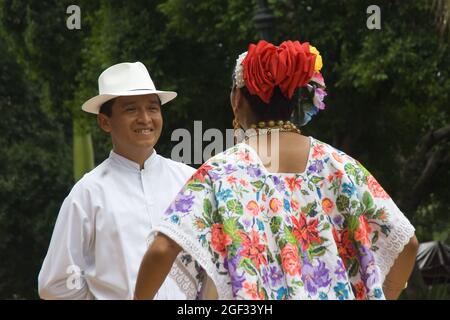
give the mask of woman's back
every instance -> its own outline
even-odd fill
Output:
[[[291,132],[284,132],[286,133],[276,134],[276,139],[272,140],[270,135],[268,136],[251,138],[246,142],[257,152],[260,159],[264,159],[271,152],[266,152],[266,149],[275,151],[277,153],[269,157],[270,162],[262,161],[267,170],[268,171],[274,173],[300,173],[305,172],[311,146],[311,138]],[[277,145],[272,145],[274,141]],[[264,144],[263,148],[259,147]]]
[[[216,285],[220,299],[347,299],[358,298],[383,299],[381,287],[385,276],[396,257],[395,252],[390,246],[382,245],[390,238],[403,242],[411,236],[413,229],[389,197],[370,174],[355,160],[336,149],[311,137],[305,137],[308,141],[309,151],[304,151],[300,139],[298,149],[292,147],[293,154],[304,158],[302,167],[282,159],[279,172],[270,172],[263,164],[260,154],[250,145],[241,143],[208,160],[191,179],[166,213],[167,220],[178,226],[174,230],[167,224],[160,231],[179,240],[183,247],[192,246],[183,238],[177,238],[181,229],[202,244],[190,250]],[[185,265],[179,269],[190,269],[194,274],[199,270],[189,263],[192,259],[181,259]],[[280,148],[281,157],[288,157],[290,150]]]

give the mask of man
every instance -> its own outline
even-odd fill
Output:
[[[83,104],[82,110],[96,114],[101,128],[112,137],[113,149],[107,159],[77,182],[64,202],[60,210],[47,254],[39,275],[39,293],[42,299],[132,299],[139,266],[147,247],[147,236],[177,193],[195,170],[190,167],[158,155],[154,149],[162,130],[163,120],[160,106],[176,97],[177,93],[157,90],[145,66],[139,62],[134,63],[120,63],[105,70],[99,77],[99,95],[90,99]],[[158,294],[157,299],[185,299],[174,280],[168,277]]]

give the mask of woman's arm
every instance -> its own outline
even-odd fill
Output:
[[[417,253],[419,245],[417,238],[413,236],[395,261],[394,264],[387,275],[383,284],[383,289],[386,299],[391,300],[397,299],[405,288],[408,280],[412,272],[414,266]]]
[[[182,249],[177,243],[163,234],[159,233],[144,256],[140,266],[135,289],[134,298],[137,300],[153,299],[155,295],[167,276],[177,256]]]

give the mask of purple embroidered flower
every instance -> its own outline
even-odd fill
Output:
[[[319,265],[317,267],[314,272],[314,281],[316,285],[320,288],[321,287],[326,287],[331,283],[331,279],[329,275],[329,271],[326,267],[324,262],[323,261],[319,261]]]
[[[337,265],[336,269],[334,273],[337,275],[337,279],[339,280],[340,279],[345,280],[346,278],[346,269],[341,259],[339,259]]]
[[[315,160],[308,168],[308,172],[310,173],[315,172],[320,173],[324,168],[322,160]]]
[[[342,225],[344,219],[343,219],[342,215],[336,215],[332,218],[335,225],[340,226]]]
[[[324,169],[323,161],[321,160],[316,160],[315,163],[317,170],[318,174],[319,173]]]
[[[251,227],[252,223],[252,221],[248,220],[243,220],[242,222],[247,229]]]
[[[262,269],[262,276],[263,284],[267,284],[269,280],[269,273],[268,268],[264,267]]]
[[[310,295],[314,295],[317,294],[317,288],[314,279],[314,275],[315,271],[313,266],[312,265],[312,264],[305,260],[302,267],[302,278],[307,291]]]
[[[313,173],[317,171],[316,165],[317,164],[313,163],[308,167],[308,173]]]
[[[190,211],[190,210],[193,205],[193,201],[195,197],[192,193],[189,195],[185,195],[181,193],[180,192],[174,202],[175,211],[186,213]]]
[[[270,272],[271,286],[275,287],[282,284],[283,274],[276,266],[272,266],[271,268],[270,266]]]
[[[282,192],[286,189],[285,188],[284,180],[280,180],[278,177],[274,176],[273,179],[275,186],[276,190],[280,192]]]
[[[239,253],[238,253],[231,259],[227,261],[228,269],[231,280],[231,283],[233,295],[235,297],[241,288],[242,290],[243,284],[245,281],[244,270],[240,276],[237,272],[237,265],[239,261],[240,257]]]
[[[228,175],[236,171],[236,168],[232,167],[234,166],[230,164],[228,164],[223,167],[224,171],[224,174]]]
[[[360,261],[361,269],[361,277],[365,284],[368,289],[370,289],[376,285],[379,281],[379,271],[377,266],[372,252],[367,248],[361,245],[360,249],[361,255]]]
[[[209,171],[208,174],[212,182],[214,182],[220,179],[221,175],[214,171]]]
[[[257,178],[262,175],[261,169],[254,165],[251,165],[247,167],[247,174],[251,176],[253,178]]]

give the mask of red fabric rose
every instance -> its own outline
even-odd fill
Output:
[[[310,52],[308,41],[302,44],[298,41],[285,41],[278,47],[261,39],[256,45],[250,44],[247,55],[242,63],[244,70],[243,74],[246,87],[252,95],[257,95],[266,103],[270,102],[275,87],[279,86],[283,94],[286,98],[291,99],[296,89],[307,84],[314,74],[314,68],[316,55]]]

